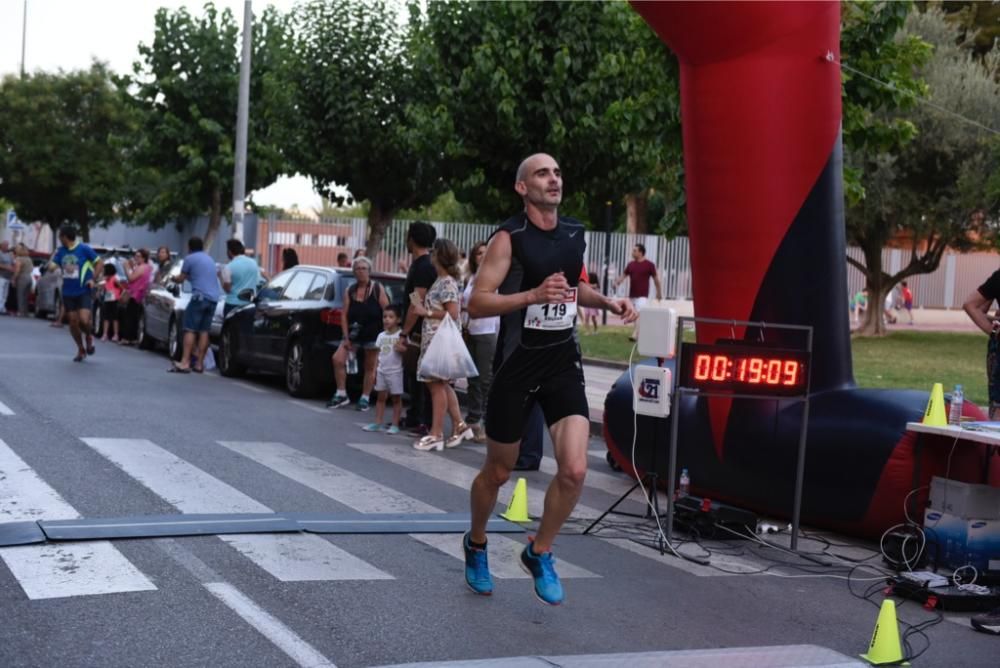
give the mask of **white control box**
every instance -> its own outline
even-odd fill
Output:
[[[638,323],[638,343],[637,347],[639,355],[646,357],[671,358],[675,355],[677,328],[677,315],[675,309],[669,307],[666,302],[655,300],[647,303],[640,312]]]
[[[670,369],[661,367],[640,365],[635,367],[633,371],[633,409],[636,414],[657,417],[668,417],[670,413],[672,386],[672,378]]]

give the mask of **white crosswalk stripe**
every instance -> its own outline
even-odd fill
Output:
[[[107,540],[0,548],[0,555],[29,598],[36,599],[119,592],[156,590],[156,586]],[[243,492],[147,439],[85,438],[80,440],[129,476],[184,513],[271,513],[271,509]],[[224,448],[360,513],[444,513],[440,508],[284,444],[272,442],[219,441]],[[393,576],[316,534],[249,534],[220,536],[223,541],[280,581],[389,580]],[[0,522],[45,519],[78,519],[79,514],[0,439]],[[464,490],[468,488],[479,469],[446,456],[416,452],[406,442],[385,444],[347,443],[353,449]],[[523,540],[498,533],[491,536],[491,569],[496,578],[527,578],[518,562]],[[723,576],[723,572],[667,556],[624,539],[598,538],[608,545],[699,576]],[[464,560],[458,534],[409,534],[410,538],[458,560]],[[632,482],[626,477],[591,470],[586,486],[616,496],[624,492]],[[560,559],[559,571],[562,578],[593,578],[601,575]],[[529,513],[541,514],[544,491],[537,482],[529,492]],[[735,571],[754,571],[759,565],[736,558],[721,562],[713,556],[713,562]],[[549,475],[556,474],[556,460],[544,456],[539,471]],[[578,505],[577,518],[595,517],[600,511]],[[484,446],[470,445],[479,453]]]
[[[83,438],[85,443],[129,475],[185,513],[269,513],[271,509],[146,439]],[[343,550],[317,535],[249,534],[220,536],[223,540],[280,581],[356,580],[393,579],[390,575]]]
[[[418,472],[446,483],[469,490],[474,478],[480,473],[478,469],[436,454],[421,452],[407,445],[399,444],[346,443],[347,446]],[[528,513],[535,517],[540,517],[543,511],[545,490],[528,483]],[[577,504],[571,517],[579,519],[592,519],[601,515],[600,511],[582,504]]]
[[[283,444],[271,442],[219,442],[223,446],[359,512],[374,513],[427,513],[444,511],[390,488],[365,478]],[[524,544],[503,535],[495,535],[490,538],[491,570],[496,578],[523,578],[527,577],[518,564],[518,555]],[[412,538],[461,560],[464,558],[458,536],[454,534],[409,534]],[[567,578],[599,577],[585,569],[560,560],[560,577]]]
[[[0,555],[30,600],[87,595],[156,590],[156,586],[147,578],[116,548],[106,540],[73,543],[34,545],[0,548]],[[0,522],[32,521],[43,519],[74,519],[80,517],[76,510],[38,476],[7,444],[0,440]]]

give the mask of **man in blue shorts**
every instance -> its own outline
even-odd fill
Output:
[[[91,328],[92,320],[92,294],[95,278],[102,269],[102,262],[90,246],[77,240],[77,232],[74,227],[67,225],[59,228],[58,237],[61,245],[53,257],[50,266],[60,268],[63,276],[62,299],[65,313],[69,320],[71,336],[77,345],[77,355],[73,358],[73,362],[81,362],[89,355],[95,355],[95,350]]]
[[[204,252],[204,243],[200,237],[191,237],[188,242],[189,253],[183,263],[180,274],[173,279],[176,283],[191,282],[192,296],[185,309],[183,321],[184,336],[182,359],[176,363],[167,371],[177,373],[203,372],[204,360],[209,344],[209,333],[212,321],[221,292],[216,264],[210,255]],[[192,368],[190,361],[197,343],[196,363]]]
[[[525,159],[517,171],[514,187],[524,202],[524,210],[500,225],[489,242],[486,257],[478,272],[468,308],[470,318],[502,316],[485,422],[487,457],[471,488],[471,530],[463,538],[466,584],[477,594],[489,596],[494,588],[486,557],[486,524],[495,507],[499,488],[508,480],[519,456],[519,446],[535,404],[540,406],[551,435],[558,469],[546,493],[543,515],[534,540],[525,547],[520,556],[521,565],[533,578],[535,595],[543,602],[554,606],[563,602],[563,589],[555,570],[551,548],[559,529],[572,512],[582,490],[587,467],[587,451],[590,423],[580,349],[576,337],[577,306],[608,309],[630,324],[638,316],[630,300],[606,298],[589,285],[584,265],[585,229],[580,222],[558,214],[563,182],[560,167],[550,155],[536,154]]]

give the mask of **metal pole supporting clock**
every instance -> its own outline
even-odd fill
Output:
[[[792,516],[791,550],[797,550],[809,414],[809,394],[813,330],[812,326],[792,325],[683,316],[678,318],[676,351],[667,483],[665,539],[668,543],[672,541],[678,434],[682,400],[685,395],[757,400],[782,400],[804,403],[798,445]],[[683,335],[686,323],[728,326],[734,329],[734,338],[713,343],[684,343]],[[774,347],[764,338],[767,330],[801,331],[805,339],[803,346]],[[759,340],[735,339],[736,326],[754,328],[760,332]]]

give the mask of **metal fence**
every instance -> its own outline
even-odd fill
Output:
[[[906,280],[914,296],[915,307],[952,309],[960,308],[965,299],[995,271],[1000,268],[1000,256],[994,253],[982,252],[965,254],[947,253],[942,257],[939,267],[933,273],[911,276]],[[882,267],[888,274],[893,275],[902,269],[909,261],[910,250],[886,248],[882,253]],[[848,264],[848,294],[852,295],[864,288],[865,280],[861,272],[852,265]],[[860,248],[849,247],[847,253],[851,257],[863,263],[863,255]]]
[[[364,249],[367,236],[367,222],[363,219],[332,219],[323,221],[281,220],[261,221],[257,249],[264,267],[273,272],[278,269],[281,250],[288,247],[296,249],[302,262],[334,266],[338,254],[345,251],[350,258],[359,249]],[[605,242],[610,244],[608,279],[612,284],[631,259],[631,250],[637,242],[645,245],[647,258],[656,264],[659,270],[663,298],[669,299],[692,299],[689,241],[685,236],[669,240],[659,236],[587,231],[586,267],[604,281]],[[916,306],[928,308],[959,308],[966,297],[1000,266],[1000,256],[994,253],[948,254],[943,257],[940,267],[933,273],[910,277],[909,282]],[[395,220],[387,231],[382,246],[373,263],[377,271],[400,272],[409,260],[405,240],[410,220]],[[497,226],[482,224],[432,222],[439,237],[451,239],[464,253],[477,242],[487,240]],[[882,256],[883,267],[890,275],[898,272],[908,260],[908,250],[886,248]],[[865,287],[861,272],[848,263],[848,296]],[[851,257],[863,261],[861,250],[850,246],[847,251]],[[627,294],[628,284],[626,280],[614,292],[620,295]],[[655,295],[652,284],[650,294]]]
[[[350,258],[360,249],[364,249],[367,236],[367,221],[363,219],[331,219],[319,221],[274,219],[261,222],[257,251],[265,268],[272,273],[279,269],[281,253],[286,247],[295,249],[301,262],[334,266],[339,253],[346,253]],[[631,259],[631,251],[636,243],[644,244],[648,258],[661,269],[661,286],[664,299],[691,299],[690,267],[687,237],[668,241],[659,236],[616,233],[586,232],[587,249],[585,262],[589,271],[597,274],[600,282],[604,279],[605,243],[610,243],[610,260],[608,264],[608,280],[613,283]],[[372,260],[376,271],[398,272],[410,261],[405,241],[410,220],[394,220],[387,231],[380,250]],[[439,237],[452,240],[466,254],[476,242],[488,240],[496,225],[484,224],[431,222]],[[616,291],[621,294],[627,293],[628,283],[624,282]],[[650,295],[655,295],[655,286],[651,286]]]

